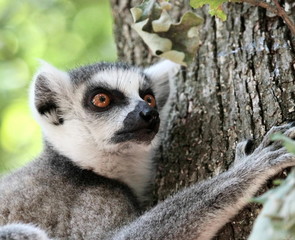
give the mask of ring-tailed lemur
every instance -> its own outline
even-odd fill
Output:
[[[196,240],[209,239],[245,205],[249,199],[269,177],[287,167],[295,165],[294,156],[281,147],[279,143],[273,143],[269,137],[272,133],[279,131],[290,137],[294,137],[295,129],[291,124],[272,128],[257,149],[250,153],[251,142],[242,142],[237,147],[235,164],[231,169],[211,179],[194,185],[175,194],[145,213],[141,212],[140,203],[144,198],[145,189],[149,186],[154,174],[153,153],[159,140],[159,130],[165,120],[167,101],[169,97],[169,81],[179,66],[170,62],[165,61],[144,70],[124,64],[99,63],[65,72],[61,71],[45,63],[36,76],[32,88],[32,107],[34,114],[41,126],[44,134],[44,150],[38,158],[23,168],[0,179],[0,226],[0,239],[109,239],[115,240],[124,239],[169,239],[173,240],[192,239]]]

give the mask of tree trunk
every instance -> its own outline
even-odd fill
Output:
[[[228,19],[225,23],[208,15],[206,9],[197,11],[204,19],[204,24],[200,32],[201,36],[201,45],[194,62],[180,74],[177,84],[178,90],[176,101],[172,108],[168,124],[168,132],[159,151],[159,162],[155,190],[155,203],[182,188],[191,184],[210,177],[228,169],[233,161],[235,147],[238,141],[250,138],[261,140],[262,136],[273,126],[295,119],[295,89],[294,85],[295,77],[295,42],[289,30],[280,18],[269,14],[263,9],[245,4],[227,4]],[[115,36],[117,44],[119,59],[134,64],[145,65],[154,60],[148,49],[131,26],[132,20],[129,9],[141,1],[123,1],[112,0],[115,25]],[[253,221],[259,209],[258,205],[251,204],[219,233],[216,239],[225,240],[233,239],[237,240],[246,239],[251,229]],[[176,5],[173,10],[174,19],[178,20],[181,14],[189,8],[188,1],[170,1]],[[288,0],[290,4],[294,0]]]

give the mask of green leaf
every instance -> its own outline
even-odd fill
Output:
[[[211,9],[215,8],[217,8],[221,5],[226,2],[230,2],[227,0],[190,0],[190,5],[194,8],[199,8],[206,4],[209,4]]]
[[[190,0],[190,5],[194,8],[199,8],[206,4],[210,5],[209,6],[209,13],[211,16],[215,16],[219,18],[223,21],[224,21],[228,18],[227,17],[223,10],[223,3],[230,2],[239,2],[239,0]]]
[[[226,15],[223,11],[222,4],[229,1],[227,0],[190,0],[190,5],[194,8],[199,8],[206,4],[209,4],[210,9],[209,10],[209,14],[213,16],[217,16],[219,18],[224,21],[226,20]]]
[[[261,212],[255,222],[254,227],[250,236],[248,240],[288,240],[295,239],[295,176],[295,170],[294,167],[292,171],[284,182],[278,187],[269,191],[264,194],[265,200],[264,206]],[[274,138],[282,139],[280,134]]]
[[[273,183],[272,181],[273,185],[277,185],[277,186],[282,184],[284,180],[282,179],[275,179],[274,181],[273,179]]]
[[[215,9],[215,8],[209,10],[209,14],[212,16],[215,16],[219,18],[223,21],[225,21],[227,19],[227,15],[224,12],[222,8],[222,5],[219,6],[219,7]]]
[[[195,57],[199,44],[199,26],[203,23],[203,19],[194,13],[190,12],[186,12],[178,23],[173,22],[168,12],[171,9],[172,5],[165,1],[158,3],[156,1],[146,0],[141,4],[131,9],[131,13],[134,21],[133,27],[148,46],[154,55],[165,58],[185,66]]]

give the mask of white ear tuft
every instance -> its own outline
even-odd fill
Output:
[[[39,115],[44,118],[50,123],[55,125],[59,125],[63,123],[62,113],[60,109],[60,103],[61,99],[65,99],[67,96],[67,92],[69,92],[71,87],[69,75],[65,72],[59,70],[45,61],[40,60],[41,66],[34,78],[31,88],[31,106],[34,113]]]
[[[163,60],[145,69],[145,73],[153,79],[157,79],[157,81],[160,81],[161,79],[166,80],[170,77],[174,77],[177,74],[181,67],[181,65],[176,63],[169,60]]]
[[[40,68],[39,69],[35,75],[35,79],[34,83],[35,85],[38,84],[38,77],[42,76],[43,77],[47,79],[48,81],[47,85],[50,86],[51,90],[57,91],[58,92],[64,88],[65,86],[69,84],[69,78],[67,73],[58,69],[52,65],[45,61],[41,59],[39,59],[40,64]]]

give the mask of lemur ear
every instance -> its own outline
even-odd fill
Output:
[[[49,64],[44,61],[41,61],[41,66],[39,70],[35,76],[31,88],[31,104],[33,112],[39,117],[40,115],[42,119],[44,119],[51,124],[58,125],[63,124],[63,114],[60,108],[61,97],[65,98],[65,91],[69,85],[69,78],[68,74],[57,69],[53,66]]]
[[[168,60],[164,60],[157,63],[149,67],[144,71],[152,81],[153,83],[153,88],[159,109],[163,108],[169,97],[174,91],[174,84],[173,79],[180,69],[181,66],[178,64]]]

